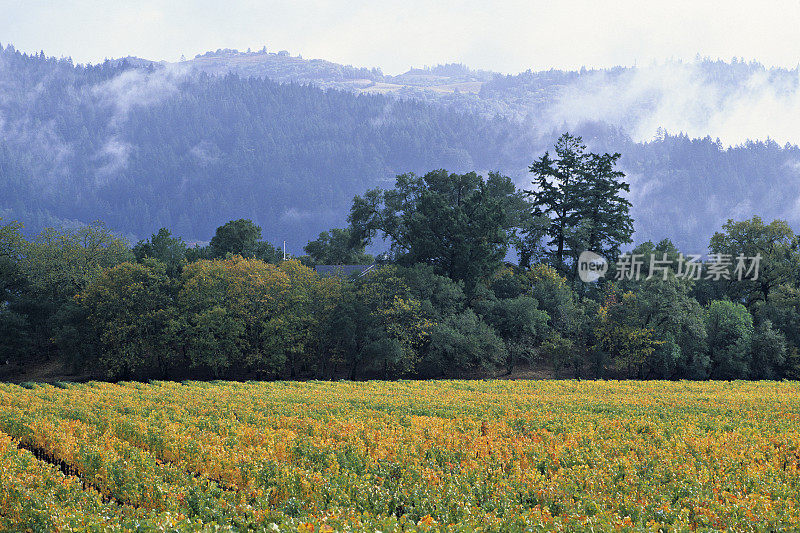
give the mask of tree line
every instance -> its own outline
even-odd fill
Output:
[[[730,220],[709,240],[710,254],[761,256],[759,279],[697,279],[680,275],[684,256],[668,239],[638,244],[630,253],[659,259],[659,270],[644,260],[639,278],[616,275],[617,262],[632,242],[633,227],[624,174],[617,169],[618,153],[589,153],[579,137],[563,134],[554,147],[531,164],[531,186],[521,191],[503,174],[452,173],[442,170],[398,175],[392,188],[371,190],[353,198],[347,227],[325,231],[305,247],[306,255],[288,260],[262,236],[262,229],[249,219],[233,220],[218,228],[209,245],[190,247],[165,228],[132,246],[101,223],[70,229],[47,229],[27,240],[16,222],[0,225],[0,358],[7,368],[18,368],[60,358],[75,369],[109,379],[206,377],[246,379],[457,377],[509,373],[528,365],[560,376],[679,379],[795,379],[800,369],[800,240],[785,221]],[[610,271],[595,283],[582,282],[578,270],[579,253],[589,249],[609,259]],[[316,264],[375,264],[361,276],[321,276],[313,269]],[[365,248],[385,243],[387,250],[375,258]]]
[[[165,227],[191,241],[206,240],[223,221],[246,217],[262,227],[267,240],[305,243],[324,229],[342,224],[354,196],[402,172],[443,168],[461,174],[473,169],[503,169],[518,182],[524,177],[531,153],[539,153],[561,134],[548,126],[560,87],[576,83],[580,74],[554,71],[493,78],[482,85],[481,95],[442,95],[425,104],[426,90],[399,96],[356,94],[295,83],[279,83],[303,76],[294,67],[315,70],[310,77],[338,83],[323,72],[329,65],[276,58],[275,66],[291,67],[291,73],[265,66],[268,79],[248,76],[259,73],[243,68],[238,75],[190,73],[133,59],[111,60],[91,66],[37,54],[25,54],[7,45],[0,48],[3,77],[0,96],[0,217],[25,223],[25,235],[31,237],[46,227],[74,226],[100,219],[133,243]],[[621,129],[602,124],[580,124],[580,132],[596,152],[623,152],[622,166],[635,182],[637,234],[644,240],[667,236],[684,248],[701,249],[731,214],[757,210],[766,218],[793,216],[800,186],[797,174],[800,148],[767,140],[726,148],[713,139],[664,134],[649,142],[636,142]],[[736,86],[757,71],[745,65],[706,64],[706,80],[727,79]],[[782,71],[778,77],[797,80],[796,71]],[[443,67],[446,76],[459,68]]]

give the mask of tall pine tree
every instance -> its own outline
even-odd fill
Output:
[[[623,181],[624,174],[615,167],[621,154],[603,154],[587,153],[581,138],[565,133],[555,142],[555,159],[547,152],[530,166],[530,172],[534,174],[533,189],[525,192],[532,200],[532,218],[548,217],[549,225],[545,233],[548,240],[550,262],[570,278],[574,278],[578,254],[584,250],[591,250],[614,260],[620,252],[620,246],[631,242],[633,230],[633,221],[629,214],[631,203],[621,195],[629,190],[629,184]],[[570,258],[572,265],[566,264]]]
[[[557,141],[555,147],[556,159],[552,159],[548,151],[528,168],[534,175],[533,184],[534,190],[525,192],[532,200],[534,217],[547,216],[551,221],[546,233],[550,240],[547,244],[553,248],[549,254],[551,261],[558,270],[566,271],[565,256],[569,251],[570,237],[580,220],[580,193],[578,186],[589,160],[589,155],[585,153],[585,148],[580,137],[565,133]]]
[[[620,153],[590,154],[588,162],[576,183],[580,196],[578,211],[580,217],[578,229],[574,234],[573,245],[576,252],[584,249],[593,251],[604,256],[611,261],[615,261],[620,252],[620,245],[632,242],[633,220],[630,215],[631,204],[621,193],[630,191],[629,183],[623,181],[624,173],[615,169]]]

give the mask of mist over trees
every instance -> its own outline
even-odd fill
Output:
[[[91,66],[75,65],[69,60],[22,54],[7,45],[0,54],[0,215],[21,222],[28,237],[48,226],[78,226],[100,219],[135,242],[165,227],[188,243],[210,240],[216,228],[229,220],[248,219],[261,227],[264,240],[275,243],[287,240],[292,253],[330,227],[344,227],[353,197],[391,182],[397,174],[444,168],[455,173],[498,171],[523,188],[530,180],[527,170],[532,155],[548,149],[569,122],[591,152],[623,153],[616,166],[628,176],[636,243],[670,236],[683,250],[704,251],[710,237],[728,218],[741,219],[757,213],[765,220],[782,219],[795,226],[798,222],[800,149],[770,141],[748,142],[728,148],[711,138],[691,138],[672,129],[651,139],[630,133],[635,127],[606,113],[582,118],[557,114],[557,110],[586,108],[586,102],[602,103],[610,87],[619,93],[651,70],[522,73],[508,78],[455,65],[415,70],[395,77],[277,54],[252,54],[245,65],[264,55],[264,69],[250,71],[233,68],[241,55],[225,51],[181,65],[161,65],[131,58]],[[774,86],[793,96],[792,71],[769,72],[756,65],[706,62],[685,75],[688,85],[712,83],[732,106],[753,78],[768,95]],[[332,90],[327,82],[359,79],[407,87],[391,96],[369,93],[367,89]],[[478,92],[443,93],[426,89],[442,83],[481,84]],[[659,111],[634,107],[636,122]],[[512,108],[543,111],[530,114],[511,112]],[[726,103],[712,108],[719,114],[731,108]],[[661,92],[653,105],[668,106]],[[632,106],[641,94],[631,92],[629,102]],[[577,83],[580,92],[563,92]]]
[[[719,140],[658,131],[654,138],[637,142],[629,123],[604,116],[582,122],[568,135],[550,117],[510,112],[536,92],[545,105],[557,105],[565,92],[552,93],[564,79],[585,92],[598,76],[617,87],[635,75],[628,71],[528,73],[505,78],[455,65],[410,71],[389,81],[406,88],[391,96],[353,89],[353,81],[388,82],[383,74],[274,54],[269,65],[284,83],[226,72],[225,62],[240,57],[234,52],[204,57],[211,67],[160,65],[131,58],[87,66],[5,48],[0,53],[0,326],[2,371],[55,361],[111,379],[158,377],[333,378],[470,376],[534,366],[568,376],[708,379],[797,377],[800,360],[800,244],[792,227],[798,223],[800,149],[769,140],[725,147]],[[679,276],[686,254],[761,255],[761,272],[757,281],[687,279]],[[643,263],[643,279],[614,278],[613,261],[630,246],[635,254],[658,256],[668,266],[658,275]],[[759,76],[758,66],[703,64],[704,78],[729,87],[728,102],[743,90],[742,77]],[[577,276],[577,254],[588,248],[609,257],[613,266],[603,281],[585,285]],[[369,264],[377,264],[362,277],[319,276],[316,264]],[[480,85],[480,91],[432,98],[426,87],[439,87],[443,80]],[[275,245],[285,239],[307,254],[288,261]],[[769,76],[792,95],[794,90],[782,70]],[[313,86],[295,83],[312,70]]]
[[[6,218],[20,219],[31,232],[48,225],[87,223],[99,218],[125,234],[138,239],[165,227],[187,241],[208,240],[219,225],[230,219],[249,218],[262,227],[270,241],[287,240],[299,251],[302,244],[328,227],[343,224],[352,196],[397,173],[445,166],[455,168],[498,168],[506,165],[512,152],[522,167],[527,139],[520,129],[505,120],[487,121],[477,116],[378,95],[356,95],[294,84],[281,84],[265,79],[195,75],[163,67],[134,68],[122,61],[86,67],[40,56],[24,56],[7,47],[0,55],[4,83],[0,103],[3,119],[0,147],[0,210]]]

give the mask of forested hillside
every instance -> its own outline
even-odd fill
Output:
[[[115,229],[138,238],[165,226],[188,239],[208,239],[220,222],[244,216],[259,222],[269,240],[287,239],[299,248],[323,229],[343,223],[352,196],[401,172],[441,167],[460,169],[525,168],[530,144],[519,127],[501,118],[493,121],[412,101],[401,101],[378,95],[361,95],[253,78],[190,75],[177,69],[152,65],[136,69],[124,61],[86,67],[42,56],[29,57],[6,47],[1,60],[0,212],[4,218],[21,220],[29,231],[48,225],[102,219]]]
[[[250,218],[262,226],[266,240],[276,243],[285,239],[294,253],[321,231],[344,225],[352,196],[392,180],[398,173],[445,168],[452,171],[501,171],[523,188],[531,183],[526,167],[567,128],[582,135],[591,149],[622,152],[619,164],[630,180],[637,242],[669,236],[683,249],[704,252],[712,232],[729,218],[781,218],[796,226],[800,191],[800,150],[771,141],[743,143],[730,148],[714,139],[661,132],[652,140],[637,143],[658,119],[674,119],[659,111],[665,104],[656,82],[641,82],[646,70],[619,69],[606,71],[525,73],[506,77],[454,65],[412,70],[399,76],[281,54],[221,51],[178,64],[161,64],[130,58],[91,66],[75,65],[69,60],[22,54],[9,46],[0,51],[0,217],[22,221],[29,235],[46,226],[84,224],[98,219],[135,241],[167,226],[188,241],[208,241],[216,227],[230,219]],[[696,69],[700,82],[710,84],[722,105],[697,106],[722,114],[755,77],[791,98],[796,92],[796,71],[766,71],[758,65],[703,62]],[[358,79],[359,90],[332,90]]]

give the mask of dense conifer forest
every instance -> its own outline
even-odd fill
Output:
[[[278,54],[243,54],[222,51],[180,64],[161,64],[131,58],[77,66],[71,60],[24,54],[7,45],[0,54],[0,215],[23,223],[27,236],[49,226],[76,226],[102,220],[134,242],[166,227],[189,242],[208,241],[216,228],[229,219],[254,219],[271,243],[287,240],[293,253],[326,228],[344,226],[352,197],[367,189],[391,182],[396,174],[444,168],[454,172],[498,171],[511,177],[519,188],[528,186],[527,165],[565,130],[546,111],[573,84],[623,84],[636,73],[627,68],[607,71],[524,73],[510,78],[455,65],[413,70],[396,77]],[[572,127],[593,150],[623,153],[619,164],[630,180],[637,243],[668,237],[687,250],[702,253],[711,235],[730,217],[743,218],[753,214],[798,223],[800,149],[765,139],[727,147],[715,139],[663,131],[647,142],[634,142],[628,122],[612,123],[596,120]],[[734,92],[764,67],[740,63],[706,62],[697,67],[703,80],[720,84],[722,94]],[[334,80],[370,79],[402,88],[390,95],[335,89]],[[422,91],[433,83],[482,83],[478,94]],[[764,72],[771,83],[790,92],[791,71]]]

